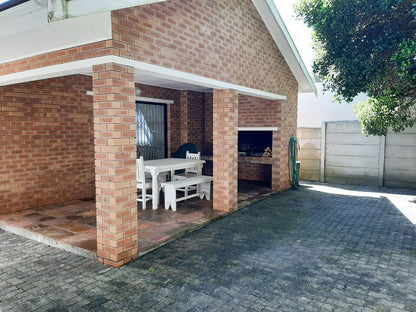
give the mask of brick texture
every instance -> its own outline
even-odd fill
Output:
[[[257,181],[261,181],[269,183],[271,183],[272,179],[272,172],[271,165],[254,163],[240,162],[239,161],[238,170],[238,179],[244,180]]]
[[[253,4],[250,0],[231,0],[227,1],[217,0],[172,0],[143,6],[113,11],[113,47],[119,49],[120,56],[208,77],[276,93],[287,94],[287,89],[292,87],[292,81],[296,84],[292,74]]]
[[[22,84],[18,84],[0,88],[0,174],[1,178],[0,193],[0,214],[8,213],[71,200],[94,197],[94,163],[92,97],[87,95],[86,91],[91,89],[91,77],[77,75]]]
[[[94,65],[93,83],[94,99],[94,127],[95,149],[96,196],[97,218],[97,256],[99,261],[117,267],[122,265],[137,257],[138,249],[137,207],[136,196],[137,189],[136,184],[136,125],[134,68],[113,64]]]
[[[205,108],[205,94],[200,92],[188,91],[188,97],[189,101],[188,108],[188,141],[196,144],[198,151],[200,151],[203,149],[205,138],[205,126],[204,122]]]
[[[117,54],[116,50],[111,48],[113,41],[111,40],[106,40],[84,45],[47,53],[11,62],[0,64],[0,76],[13,73],[54,65],[83,60],[91,58],[105,56],[113,54]]]
[[[213,141],[213,93],[205,93],[205,104],[204,111],[205,109],[204,120],[204,126],[205,130],[204,135],[204,146],[203,150],[205,154],[211,155],[213,151],[213,145],[212,147]]]
[[[181,144],[184,144],[189,142],[188,136],[189,120],[189,108],[190,104],[189,103],[190,99],[188,97],[188,91],[184,90],[180,90],[180,121],[179,119],[180,126],[180,136]]]
[[[181,130],[180,132],[181,144],[184,144],[190,142],[194,143],[196,146],[198,151],[201,151],[204,146],[205,138],[205,121],[204,123],[205,115],[205,94],[200,92],[186,91],[182,90],[180,99],[180,124]]]
[[[239,127],[281,127],[281,103],[287,104],[285,102],[269,100],[265,99],[248,96],[240,95],[239,98],[239,119],[238,123]]]
[[[213,160],[214,194],[213,205],[214,209],[226,211],[232,211],[237,209],[237,199],[238,159],[237,155],[238,127],[238,95],[236,91],[232,90],[214,90],[213,99]]]

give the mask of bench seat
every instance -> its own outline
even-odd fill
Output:
[[[199,175],[198,176],[181,179],[163,183],[160,185],[164,188],[165,200],[165,209],[168,210],[171,206],[172,211],[176,211],[176,203],[187,199],[199,196],[202,200],[205,196],[207,200],[210,200],[211,188],[211,181],[213,181],[213,177],[209,176]],[[190,186],[196,186],[195,193],[189,194],[187,188]],[[185,193],[183,197],[177,198],[176,193],[177,191],[181,191]]]

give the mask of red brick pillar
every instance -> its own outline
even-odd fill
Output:
[[[291,188],[290,182],[288,164],[289,159],[288,155],[289,141],[291,136],[296,136],[297,128],[297,93],[293,91],[293,94],[289,94],[288,99],[284,102],[280,102],[279,109],[280,117],[279,119],[280,123],[278,126],[279,130],[273,133],[273,155],[272,188],[277,191],[281,191]],[[297,91],[297,87],[292,89]]]
[[[214,90],[213,97],[213,173],[214,180],[213,203],[214,209],[226,211],[232,211],[237,209],[237,200],[238,192],[237,188],[238,178],[238,93],[233,90]]]
[[[285,159],[287,160],[287,148],[285,148],[283,139],[280,130],[276,131],[273,131],[273,140],[272,145],[273,145],[272,149],[273,153],[272,160],[272,189],[275,191],[283,191],[285,188],[282,183],[283,176],[283,172],[286,170],[287,164],[284,163]]]
[[[97,224],[97,255],[100,262],[118,267],[136,258],[138,253],[138,240],[136,188],[136,141],[134,68],[116,64],[111,63],[94,66],[93,71],[94,113],[95,157],[96,189]]]
[[[188,95],[188,91],[184,90],[181,90],[180,93],[180,143],[183,144],[188,143],[188,114],[189,104]]]

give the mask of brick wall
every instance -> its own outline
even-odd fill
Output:
[[[196,144],[198,151],[201,151],[204,146],[205,132],[205,124],[204,120],[205,112],[205,95],[204,93],[188,91],[188,141]]]
[[[113,54],[117,54],[116,49],[112,49],[113,40],[108,40],[106,41],[101,41],[76,47],[51,52],[35,56],[12,62],[0,64],[0,76],[13,73],[54,65],[77,61],[97,57],[109,55]]]
[[[202,150],[205,154],[212,155],[213,149],[212,145],[213,139],[213,93],[207,93],[209,92],[205,93],[205,111],[204,122],[205,126],[204,141],[204,146]]]
[[[91,77],[77,75],[22,84],[18,84],[0,88],[0,133],[1,141],[0,150],[1,154],[0,173],[2,177],[0,195],[0,213],[6,213],[76,199],[88,197],[94,197],[94,162],[92,97],[86,95],[86,91],[91,89]]]
[[[113,47],[117,47],[121,56],[165,67],[172,68],[200,75],[267,91],[286,94],[287,88],[293,86],[287,84],[287,80],[294,80],[293,76],[257,11],[250,0],[231,0],[227,1],[217,0],[172,0],[144,6],[113,11]]]
[[[282,105],[291,105],[286,103],[283,101],[275,101],[259,98],[249,96],[239,95],[239,104],[238,127],[281,127],[281,119]],[[209,97],[210,93],[207,93],[205,101],[205,125],[206,129],[205,134],[205,144],[212,144],[212,95]]]
[[[275,101],[247,96],[239,95],[239,127],[281,127],[281,101]],[[285,102],[282,103],[286,104]]]
[[[205,98],[204,93],[185,90],[180,90],[180,120],[176,122],[180,122],[180,140],[181,144],[192,143],[196,145],[198,151],[201,151],[201,149],[204,145],[204,135],[205,129],[204,124]]]
[[[239,162],[238,169],[238,179],[244,180],[255,181],[261,181],[269,183],[271,183],[271,178],[272,172],[271,165],[260,164],[250,163],[243,163]]]
[[[188,91],[186,90],[181,90],[180,93],[180,117],[179,121],[180,127],[180,139],[181,145],[189,142],[188,137],[189,117],[188,119],[189,105]]]

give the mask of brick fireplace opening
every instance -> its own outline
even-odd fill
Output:
[[[266,148],[272,149],[272,145],[273,135],[272,131],[238,131],[238,150],[239,156],[263,157]]]
[[[264,182],[268,187],[272,188],[272,165],[273,161],[272,154],[266,156],[265,153],[266,148],[270,149],[273,154],[273,131],[278,129],[272,128],[256,128],[239,128],[238,137],[238,180]]]

